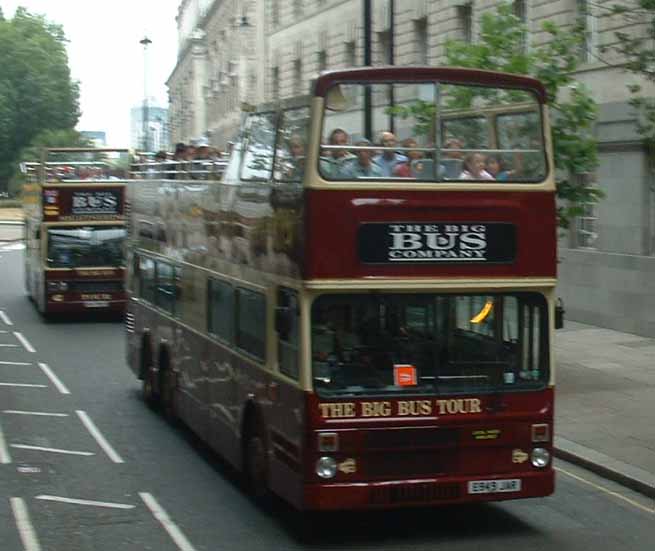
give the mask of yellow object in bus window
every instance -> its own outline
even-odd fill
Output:
[[[488,299],[483,307],[477,315],[471,318],[470,322],[477,324],[483,322],[489,315],[493,309],[493,300]]]

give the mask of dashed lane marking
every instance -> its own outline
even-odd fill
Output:
[[[14,410],[3,410],[3,413],[10,414],[24,415],[41,416],[63,417],[67,417],[70,415],[66,413],[61,413],[39,412],[32,411]]]
[[[151,494],[146,492],[138,492],[141,498],[154,516],[162,525],[177,546],[182,551],[195,551],[195,549],[174,522],[170,518],[164,509],[162,508]]]
[[[40,551],[41,549],[35,530],[31,522],[27,508],[23,499],[16,497],[11,497],[10,501],[18,532],[25,551]]]
[[[27,339],[27,338],[22,335],[22,333],[18,332],[14,332],[15,336],[27,351],[32,353],[36,353],[36,351]]]
[[[0,464],[11,464],[11,457],[9,453],[1,426],[0,427]]]
[[[9,326],[13,326],[13,323],[7,315],[3,310],[0,310],[0,318],[5,324]]]
[[[604,493],[626,502],[635,507],[648,513],[655,514],[655,508],[650,508],[617,492],[615,492],[572,473],[556,466],[556,470],[564,474],[592,487]]]
[[[0,343],[0,347],[7,348],[18,348],[19,346],[15,344],[8,344]]]
[[[72,455],[91,456],[96,455],[92,452],[79,451],[71,450],[66,450],[62,449],[45,447],[28,445],[18,444],[11,444],[10,446],[14,448],[30,450],[64,454]]]
[[[87,413],[81,410],[75,410],[78,416],[84,425],[99,445],[111,460],[115,463],[124,463],[124,461],[118,453],[113,448],[104,437],[88,415]]]
[[[106,502],[62,497],[58,496],[44,495],[35,496],[35,499],[49,501],[71,504],[85,505],[98,507],[122,509],[132,509],[136,507],[134,505],[117,503]]]
[[[0,361],[0,365],[6,365],[25,366],[29,366],[33,364],[30,362],[22,362],[4,361]]]
[[[53,383],[60,393],[65,394],[70,394],[70,392],[67,388],[59,379],[47,364],[40,362],[38,364],[41,369],[50,380]]]
[[[47,388],[47,385],[38,384],[24,383],[8,383],[0,382],[0,386],[15,387],[37,388]]]

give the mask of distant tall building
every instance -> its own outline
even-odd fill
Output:
[[[80,131],[81,136],[86,139],[92,142],[94,146],[99,148],[106,147],[107,144],[106,133],[105,131]]]
[[[152,151],[165,150],[169,149],[170,144],[168,127],[168,109],[160,107],[154,105],[154,101],[149,101],[147,112],[147,145],[145,141],[143,119],[145,110],[143,105],[132,107],[130,111],[130,147],[134,149],[141,150],[146,149]]]

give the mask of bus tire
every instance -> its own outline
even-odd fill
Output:
[[[177,416],[175,406],[175,374],[171,368],[167,352],[160,355],[158,380],[159,384],[159,403],[162,414],[169,422],[176,422]]]
[[[243,468],[248,488],[252,496],[260,503],[267,505],[270,498],[269,476],[268,453],[268,444],[264,425],[260,417],[254,413],[250,415],[246,425],[243,453]]]
[[[152,361],[152,355],[150,352],[150,346],[145,338],[142,344],[140,372],[142,383],[142,396],[145,402],[150,408],[155,409],[159,404],[159,396],[155,384],[155,380],[154,367]]]

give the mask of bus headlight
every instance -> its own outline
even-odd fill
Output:
[[[59,291],[64,291],[68,290],[68,285],[66,282],[62,281],[48,281],[47,284],[47,290],[50,291],[54,292]]]
[[[531,455],[531,462],[534,467],[540,468],[544,468],[549,464],[550,460],[550,454],[547,449],[538,447],[533,449]]]
[[[337,464],[335,459],[331,457],[327,456],[323,456],[317,460],[316,466],[315,470],[317,475],[321,478],[326,479],[335,478],[337,471]]]

